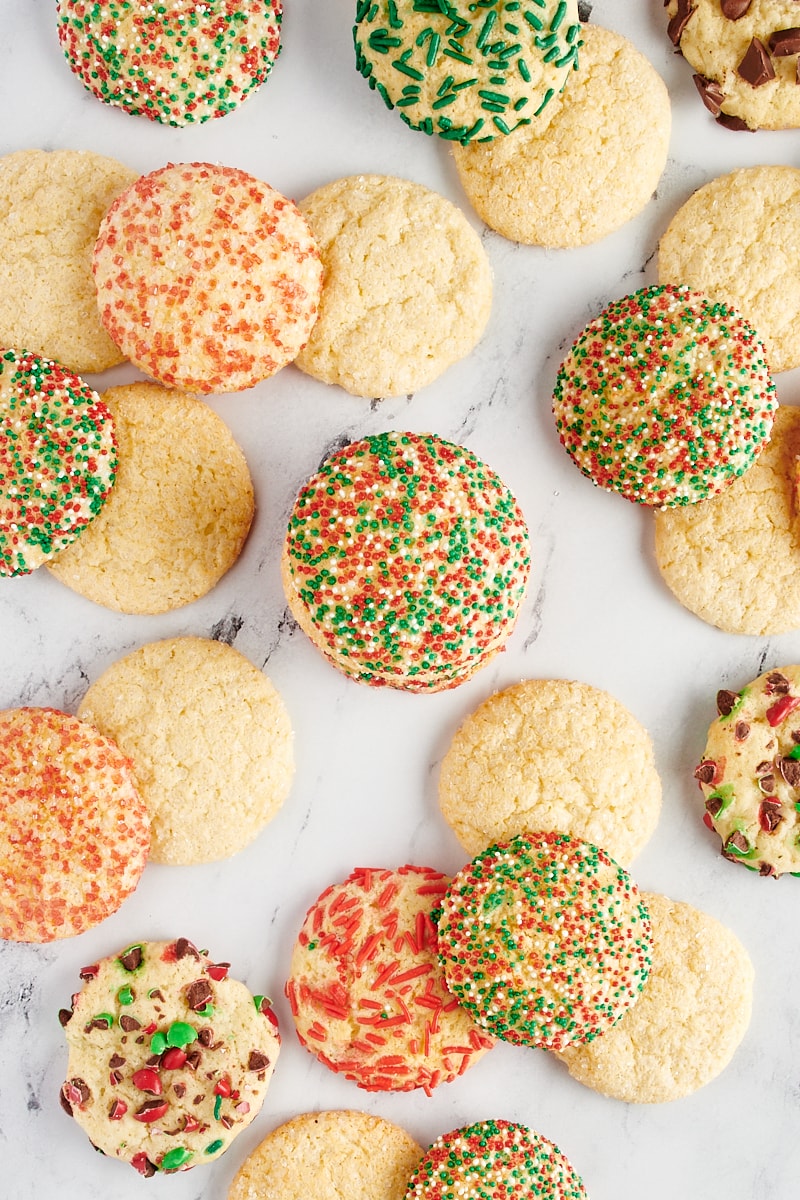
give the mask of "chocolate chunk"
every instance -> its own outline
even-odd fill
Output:
[[[778,758],[777,763],[778,767],[783,778],[791,788],[796,788],[800,787],[800,760],[786,756]]]
[[[746,740],[750,732],[750,724],[744,721],[740,721],[736,723],[734,734],[734,737],[737,742],[742,742]]]
[[[162,1003],[166,1000],[161,989],[155,988],[148,991],[148,998],[156,1000],[160,1000]]]
[[[252,1050],[249,1055],[248,1062],[248,1071],[264,1071],[270,1064],[270,1059],[263,1052],[256,1050]]]
[[[175,945],[175,957],[178,960],[190,955],[196,959],[200,958],[199,952],[192,942],[187,939],[182,937],[177,939]]]
[[[767,49],[759,39],[754,37],[737,68],[737,72],[742,79],[753,87],[758,87],[775,78],[775,72]]]
[[[703,760],[694,771],[694,776],[700,784],[710,785],[714,778],[716,771],[716,764],[711,760]]]
[[[800,53],[800,27],[793,27],[773,32],[770,36],[768,42],[769,50],[774,57],[786,57]]]
[[[761,862],[759,866],[759,875],[767,877],[771,876],[775,876],[775,871],[773,866],[766,862]]]
[[[176,1097],[180,1099],[185,1095],[186,1089],[185,1084],[181,1083],[174,1083],[173,1086],[173,1091]]]
[[[59,1102],[61,1107],[69,1117],[73,1117],[74,1115],[72,1107],[70,1103],[67,1099],[64,1093],[64,1089],[63,1085],[59,1092]]]
[[[224,1115],[220,1117],[220,1123],[227,1131],[231,1128],[233,1124],[233,1120],[229,1115]]]
[[[161,1054],[155,1054],[150,1056],[146,1060],[146,1065],[154,1068],[160,1066],[161,1062]]]
[[[130,946],[118,960],[125,970],[131,972],[136,970],[141,966],[143,959],[143,951],[141,945]]]
[[[724,804],[724,800],[722,796],[718,795],[713,795],[708,798],[705,805],[706,811],[710,814],[712,818],[717,816]]]
[[[74,1014],[72,1009],[63,1008],[59,1010],[58,1017],[60,1023],[62,1027],[65,1027],[71,1019]]]
[[[115,1052],[109,1060],[109,1067],[112,1069],[116,1069],[122,1066],[126,1063],[126,1059]]]
[[[202,1056],[199,1049],[195,1049],[188,1053],[187,1056],[185,1066],[194,1071],[196,1071],[202,1060]]]
[[[788,694],[790,687],[790,682],[781,672],[773,671],[767,677],[764,689],[766,695],[777,695]]]
[[[720,113],[716,118],[718,124],[723,127],[735,131],[741,131],[754,132],[746,122],[741,118],[730,114]]]
[[[728,716],[739,701],[739,694],[729,690],[723,689],[717,692],[716,701],[717,709],[720,716]]]
[[[201,1103],[205,1098],[205,1093],[196,1094],[193,1100],[193,1105],[197,1105]]]
[[[122,1014],[119,1019],[119,1024],[123,1031],[130,1032],[141,1028],[141,1023],[135,1018],[126,1014]]]
[[[775,778],[774,774],[770,773],[762,776],[758,779],[758,786],[762,793],[766,794],[770,794],[774,793],[775,787]]]
[[[736,831],[730,835],[725,844],[725,850],[733,850],[742,853],[747,853],[750,849],[750,844],[745,834],[740,831]]]
[[[768,760],[762,760],[755,768],[755,775],[759,777],[771,772],[773,764]]]
[[[208,1004],[213,1002],[214,996],[211,987],[207,980],[203,979],[198,979],[187,986],[186,991],[186,998],[189,1008],[197,1012]]]
[[[761,828],[767,832],[772,832],[776,829],[783,819],[781,812],[779,803],[772,801],[763,801],[759,808],[759,821]]]
[[[720,84],[716,81],[705,77],[699,74],[694,74],[693,79],[698,92],[704,105],[715,117],[720,113],[722,104],[725,98],[725,94]]]
[[[723,16],[732,21],[736,21],[746,14],[751,5],[752,0],[720,0],[720,6]]]
[[[685,29],[688,23],[696,9],[696,4],[691,0],[678,0],[676,14],[669,20],[667,31],[670,39],[674,45],[679,46],[680,40]]]
[[[197,1032],[197,1039],[200,1044],[205,1047],[210,1047],[214,1038],[213,1029],[210,1027],[201,1027]]]

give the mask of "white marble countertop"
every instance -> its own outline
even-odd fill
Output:
[[[287,701],[296,732],[297,775],[292,793],[276,820],[235,860],[190,869],[148,865],[137,891],[112,918],[84,936],[43,946],[0,943],[0,1196],[15,1200],[160,1196],[222,1200],[239,1163],[272,1127],[298,1112],[316,1108],[359,1107],[401,1123],[423,1144],[460,1124],[491,1116],[523,1121],[558,1143],[584,1177],[591,1200],[790,1200],[798,1194],[800,1090],[800,880],[764,880],[726,862],[701,822],[701,798],[692,777],[719,686],[740,687],[764,669],[800,660],[800,632],[768,639],[724,635],[683,610],[661,582],[653,557],[651,514],[592,488],[559,447],[549,409],[555,369],[573,336],[607,301],[654,280],[654,250],[668,220],[696,186],[736,165],[800,161],[800,133],[736,134],[717,127],[699,103],[689,69],[668,44],[661,0],[596,0],[591,19],[626,34],[646,53],[670,88],[674,112],[670,159],[656,196],[640,216],[597,246],[558,252],[518,246],[482,229],[496,281],[490,328],[473,354],[419,394],[373,404],[315,382],[291,367],[251,392],[213,401],[245,450],[255,482],[259,512],[244,553],[234,569],[201,601],[164,616],[137,619],[94,607],[43,572],[0,583],[0,706],[49,705],[74,711],[89,681],[130,648],[172,634],[224,637],[268,673]],[[626,1106],[581,1087],[547,1054],[500,1045],[465,1076],[433,1094],[369,1095],[324,1068],[297,1044],[283,990],[290,950],[307,907],[324,887],[359,865],[425,864],[454,872],[466,857],[438,811],[437,766],[461,719],[495,689],[530,676],[580,679],[613,692],[651,732],[665,791],[661,824],[632,870],[640,885],[695,904],[733,927],[757,967],[752,1027],[728,1069],[698,1094],[663,1106]],[[294,493],[336,441],[393,428],[430,430],[469,446],[501,474],[519,497],[533,535],[534,567],[529,595],[508,650],[466,685],[446,694],[414,696],[359,686],[331,669],[286,616],[277,553]],[[285,1039],[275,1077],[261,1114],[218,1163],[147,1183],[128,1168],[96,1154],[57,1104],[67,1056],[56,1013],[75,988],[79,967],[134,940],[181,935],[207,946],[254,990],[275,996]],[[267,86],[226,119],[183,131],[161,127],[105,107],[83,90],[62,61],[51,0],[0,0],[0,154],[27,147],[93,149],[145,172],[169,162],[202,159],[240,166],[296,198],[341,175],[359,172],[393,173],[422,182],[467,207],[446,144],[411,131],[382,106],[353,68],[349,0],[288,0],[283,53]],[[777,377],[780,402],[799,402],[798,374]],[[95,386],[135,378],[132,368],[120,368]]]

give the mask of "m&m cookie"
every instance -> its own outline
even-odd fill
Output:
[[[130,764],[116,744],[76,717],[52,709],[20,708],[0,712],[0,938],[29,942],[46,942],[83,933],[114,912],[136,887],[147,860],[150,842],[148,813],[136,787]]]
[[[76,539],[104,504],[115,479],[117,452],[112,416],[95,392],[73,373],[59,364],[24,351],[5,349],[0,350],[0,576],[12,576],[29,573]]]
[[[170,164],[136,180],[111,206],[101,225],[94,251],[93,268],[101,319],[112,339],[138,367],[164,385],[206,394],[250,388],[294,359],[305,344],[316,316],[323,273],[316,243],[296,206],[272,187],[237,168],[205,163]]]
[[[438,957],[437,910],[450,878],[431,868],[405,866],[395,870],[358,868],[342,883],[328,887],[309,910],[294,949],[286,990],[300,1041],[325,1065],[369,1091],[407,1091],[420,1088],[429,1094],[439,1083],[453,1081],[494,1044],[448,991]]]
[[[69,1049],[66,1077],[59,1094],[63,1109],[82,1127],[97,1150],[128,1163],[146,1177],[185,1170],[217,1159],[260,1111],[281,1045],[276,1018],[267,997],[251,994],[243,983],[228,977],[229,963],[216,962],[184,937],[175,940],[137,943],[81,969],[82,988],[59,1014]]]
[[[600,487],[619,492],[629,500],[659,508],[695,503],[717,494],[747,470],[769,438],[776,404],[775,391],[760,337],[737,311],[684,286],[651,286],[611,303],[583,330],[560,367],[554,393],[553,409],[560,440],[579,469]]]
[[[448,986],[486,1031],[513,1043],[559,1050],[575,1042],[587,1042],[615,1024],[637,999],[650,971],[652,938],[648,915],[632,877],[601,849],[566,833],[542,833],[520,836],[488,848],[456,874],[444,898],[439,923],[439,950]]]
[[[228,114],[264,82],[280,49],[281,0],[216,0],[212,3],[199,3],[195,0],[162,0],[158,5],[143,0],[58,0],[58,35],[68,63],[85,87],[103,102],[168,125],[181,126]]]
[[[391,432],[365,438],[332,455],[301,490],[293,508],[284,545],[282,575],[289,608],[303,630],[331,663],[355,680],[418,692],[441,690],[463,682],[500,650],[513,630],[525,592],[530,566],[528,528],[515,498],[498,476],[469,450],[429,434]]]

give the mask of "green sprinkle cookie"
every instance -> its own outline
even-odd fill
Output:
[[[412,129],[464,144],[474,141],[487,141],[533,122],[565,85],[569,71],[577,67],[581,41],[576,0],[415,0],[357,0],[354,33],[357,70]]]
[[[512,1043],[561,1050],[571,1044],[589,1041],[615,1024],[637,999],[650,971],[652,938],[649,919],[633,879],[606,852],[585,841],[564,833],[535,833],[489,847],[454,877],[444,900],[439,926],[439,951],[449,988],[485,1030]]]
[[[58,0],[58,36],[70,67],[90,92],[103,102],[168,125],[179,126],[203,122],[229,113],[264,82],[280,49],[281,0],[164,0],[156,5],[147,0]]]
[[[288,605],[299,625],[334,666],[358,681],[419,692],[441,690],[462,683],[499,651],[513,630],[525,592],[530,565],[528,530],[515,498],[498,476],[469,450],[429,434],[389,432],[355,442],[330,457],[299,493],[291,516],[283,553],[282,574]]]
[[[0,576],[12,576],[29,573],[76,539],[88,523],[99,512],[113,485],[118,458],[112,418],[99,396],[76,375],[59,364],[27,352],[9,349],[0,351]]]
[[[769,439],[776,406],[775,390],[760,337],[736,310],[687,287],[651,286],[609,304],[581,333],[559,370],[552,405],[560,440],[579,469],[602,489],[617,491],[631,501],[659,508],[696,503],[719,493],[748,469]]]
[[[524,1200],[535,1197],[539,1200],[586,1200],[586,1192],[582,1181],[568,1160],[550,1140],[522,1125],[503,1120],[485,1120],[442,1135],[431,1146],[414,1172],[406,1192],[406,1200],[501,1200]]]

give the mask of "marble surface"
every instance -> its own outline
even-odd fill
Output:
[[[674,212],[699,184],[737,165],[798,161],[798,133],[734,134],[717,127],[699,104],[688,68],[666,40],[662,0],[596,0],[591,19],[628,35],[648,56],[671,90],[674,124],[669,163],[654,198],[642,214],[602,243],[575,251],[546,251],[506,242],[471,216],[493,265],[496,292],[490,327],[474,353],[421,393],[381,403],[359,400],[309,379],[292,366],[248,394],[217,397],[214,404],[244,448],[256,484],[258,515],[241,560],[207,597],[163,617],[135,618],[104,611],[66,589],[45,571],[0,583],[0,708],[32,703],[74,711],[90,681],[124,652],[159,637],[189,633],[224,638],[266,671],[285,697],[296,730],[297,776],[282,812],[252,846],[230,861],[190,869],[148,865],[137,891],[115,916],[83,937],[44,946],[0,944],[0,1195],[14,1200],[159,1196],[224,1199],[230,1179],[249,1150],[276,1124],[305,1109],[357,1106],[401,1123],[424,1144],[459,1124],[495,1115],[523,1121],[558,1143],[584,1177],[591,1200],[670,1200],[680,1194],[703,1200],[790,1200],[800,1172],[800,1026],[795,1017],[800,986],[800,881],[765,881],[723,860],[701,821],[701,800],[692,776],[719,686],[739,687],[766,668],[800,660],[800,632],[767,639],[724,635],[683,610],[662,584],[654,561],[651,514],[595,489],[579,475],[558,445],[549,410],[556,369],[573,335],[609,300],[653,280],[656,242]],[[437,809],[437,767],[460,720],[494,689],[533,676],[575,678],[607,689],[628,706],[652,734],[665,793],[660,825],[633,868],[640,885],[690,902],[728,923],[745,943],[757,968],[753,1022],[733,1062],[717,1080],[688,1099],[660,1106],[626,1106],[581,1087],[547,1054],[500,1045],[461,1080],[425,1095],[368,1095],[320,1066],[296,1041],[283,991],[290,949],[307,907],[324,887],[359,865],[429,864],[452,873],[465,857]],[[470,682],[448,694],[416,696],[358,686],[328,667],[288,618],[280,586],[277,555],[294,493],[332,446],[354,437],[391,428],[429,430],[469,446],[501,474],[519,497],[534,539],[534,570],[527,600],[508,650]],[[276,1000],[285,1042],[264,1110],[224,1157],[210,1167],[145,1182],[129,1168],[95,1154],[56,1101],[67,1058],[56,1010],[67,1002],[81,965],[135,940],[185,935],[232,963],[232,973]],[[148,124],[100,105],[68,73],[56,40],[52,0],[0,0],[0,153],[28,147],[93,149],[146,171],[172,161],[203,159],[237,165],[297,198],[341,174],[387,172],[420,181],[466,206],[446,144],[411,132],[377,101],[353,68],[348,0],[289,0],[281,59],[265,88],[226,119],[183,131]],[[800,396],[797,372],[777,377],[779,400],[792,405]],[[99,387],[137,377],[127,366],[92,381]]]

